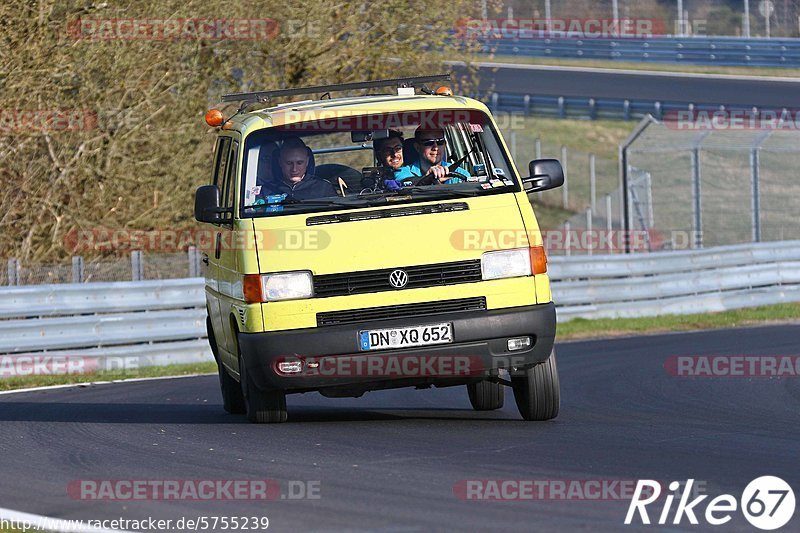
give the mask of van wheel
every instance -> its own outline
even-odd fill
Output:
[[[287,418],[286,396],[284,391],[280,390],[271,390],[265,391],[257,388],[247,374],[243,360],[240,355],[239,362],[241,390],[244,398],[244,402],[246,409],[246,415],[249,422],[261,424],[286,422]]]
[[[504,403],[504,386],[500,384],[487,381],[467,384],[467,389],[470,402],[474,410],[479,411],[489,411],[498,409],[503,407]]]
[[[231,414],[241,414],[245,413],[245,409],[244,398],[240,386],[227,371],[221,362],[211,322],[208,316],[206,322],[207,328],[208,340],[218,366],[218,372],[221,392],[223,400],[223,407],[225,411]]]
[[[556,362],[555,349],[547,360],[511,377],[517,407],[523,419],[530,421],[541,421],[553,419],[558,415],[560,406],[560,387]]]
[[[241,387],[232,377],[221,363],[218,363],[218,369],[220,385],[223,399],[223,407],[225,411],[231,414],[244,414],[246,411],[245,402]]]

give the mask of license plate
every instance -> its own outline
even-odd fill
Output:
[[[411,347],[438,344],[452,343],[452,323],[443,323],[441,324],[413,326],[398,328],[393,328],[370,330],[359,331],[359,344],[362,351]]]

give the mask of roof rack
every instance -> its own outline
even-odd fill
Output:
[[[222,102],[249,101],[253,102],[266,101],[274,97],[280,97],[345,91],[383,87],[415,87],[426,83],[438,81],[450,81],[450,73],[426,76],[408,77],[328,85],[314,86],[302,88],[285,89],[266,91],[226,94],[221,97]]]

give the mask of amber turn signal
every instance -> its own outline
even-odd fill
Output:
[[[249,304],[265,302],[264,301],[261,276],[257,274],[246,274],[243,278],[243,294],[245,302]]]
[[[207,111],[205,116],[205,120],[208,125],[212,127],[218,127],[222,125],[224,121],[223,115],[221,111],[217,109],[211,109]]]
[[[531,267],[534,275],[539,274],[547,273],[547,257],[543,246],[536,246],[534,247],[530,247],[530,251]]]

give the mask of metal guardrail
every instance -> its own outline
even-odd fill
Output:
[[[51,285],[16,286],[0,289],[0,319],[67,315],[134,312],[144,310],[152,311],[190,307],[203,307],[205,303],[203,284],[197,282],[203,278],[187,278],[183,279],[134,282],[103,282],[83,284],[79,283]]]
[[[23,357],[33,354],[90,358],[110,361],[117,357],[137,357],[140,366],[209,361],[213,360],[206,340],[204,284],[203,277],[174,280],[29,286],[0,288],[0,352],[5,357]],[[720,311],[748,306],[800,301],[800,240],[719,247],[710,249],[627,255],[551,257],[549,271],[560,322],[574,318],[628,317]]]
[[[550,258],[550,273],[554,298],[559,307],[558,316],[560,322],[575,318],[606,318],[713,312],[751,306],[800,301],[800,241],[777,242],[737,245],[690,251],[664,252],[650,254],[558,257]]]
[[[757,115],[759,111],[758,106],[731,106],[650,100],[604,99],[569,97],[553,95],[538,95],[495,92],[489,96],[487,103],[493,113],[504,112],[560,118],[591,119],[607,119],[638,120],[650,115],[661,121],[665,113],[688,110],[713,112],[723,110],[749,111]]]
[[[93,361],[94,369],[113,368],[124,358],[136,360],[136,367],[213,361],[206,337],[204,278],[187,278],[186,279],[21,286],[0,288],[0,348],[0,353],[19,358],[33,354],[55,358],[76,359],[80,362]]]
[[[482,52],[508,56],[545,57],[641,62],[682,63],[704,65],[772,67],[797,67],[800,62],[800,39],[782,38],[778,39],[719,37],[683,37],[624,38],[592,37],[588,38],[561,36],[508,39],[488,39],[482,41]]]

